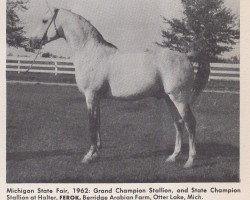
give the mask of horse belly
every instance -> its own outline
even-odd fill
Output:
[[[125,99],[137,99],[145,97],[153,96],[157,96],[160,94],[161,90],[161,85],[156,76],[152,75],[144,76],[140,76],[135,73],[136,74],[130,74],[130,76],[120,76],[115,79],[116,80],[110,81],[109,80],[110,91],[107,95],[112,98]]]

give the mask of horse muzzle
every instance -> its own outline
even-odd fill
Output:
[[[30,38],[29,44],[30,42],[30,47],[34,49],[38,49],[42,48],[42,47],[46,42],[46,38],[41,39],[43,40],[36,38]]]

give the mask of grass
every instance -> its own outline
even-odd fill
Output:
[[[97,162],[86,165],[80,163],[89,146],[87,115],[84,99],[76,87],[71,87],[36,85],[7,84],[7,173],[6,178],[8,183],[33,183],[38,182],[49,183],[106,182],[234,182],[239,182],[239,95],[233,94],[203,93],[193,109],[197,119],[197,150],[198,156],[193,169],[182,169],[188,155],[187,133],[184,134],[184,140],[183,151],[176,163],[168,164],[163,161],[172,153],[174,146],[175,132],[173,124],[164,101],[150,98],[133,102],[123,102],[112,100],[104,100],[101,105],[101,129],[103,141],[103,148],[100,154],[100,158]]]
[[[44,82],[64,83],[76,83],[75,81],[75,77],[74,75],[66,74],[59,74],[55,76],[54,74],[38,73],[22,73],[18,74],[17,72],[6,72],[6,79],[8,80],[12,80],[19,81],[17,80],[24,81]],[[213,80],[209,81],[206,88],[208,89],[225,90],[230,90],[239,91],[239,81],[226,81],[216,80]]]

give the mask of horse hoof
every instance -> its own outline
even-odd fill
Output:
[[[88,164],[97,160],[99,156],[98,155],[96,152],[90,156],[88,155],[85,156],[81,162],[81,163],[86,164]]]
[[[81,163],[85,164],[89,164],[91,162],[90,158],[86,158],[84,157],[81,162]]]
[[[193,162],[191,162],[187,161],[184,166],[184,168],[187,168],[185,169],[190,168],[193,166]]]
[[[169,156],[166,160],[165,162],[168,163],[172,163],[176,161],[176,158],[172,156]]]
[[[97,148],[98,150],[102,149],[102,144],[97,144]]]

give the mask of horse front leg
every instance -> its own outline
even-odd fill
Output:
[[[85,95],[86,97],[86,101],[88,112],[89,125],[89,129],[90,143],[91,143],[90,148],[88,152],[84,157],[82,161],[82,163],[88,163],[93,161],[97,159],[98,157],[98,150],[99,150],[101,146],[100,131],[100,102],[98,98],[93,94],[89,95]]]

